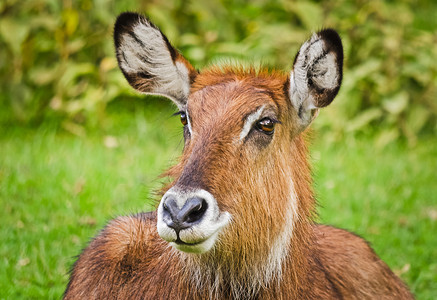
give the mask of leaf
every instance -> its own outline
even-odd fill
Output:
[[[430,118],[431,112],[421,106],[416,105],[411,108],[408,114],[406,121],[407,126],[413,133],[418,134],[423,127],[429,119]]]
[[[190,45],[190,46],[192,45],[197,46],[202,44],[202,40],[201,39],[198,35],[190,33],[186,33],[186,34],[181,35],[179,39],[179,45],[182,47]]]
[[[395,95],[383,101],[383,106],[386,111],[392,114],[397,115],[402,112],[407,108],[409,96],[407,92],[403,91],[401,91]]]
[[[188,57],[193,60],[196,61],[202,61],[205,57],[205,49],[202,47],[190,47],[186,52]]]
[[[29,22],[29,27],[33,28],[34,29],[40,29],[38,28],[44,29],[50,32],[53,32],[60,26],[60,22],[61,18],[57,15],[56,16],[52,14],[45,13],[43,14],[38,14],[37,16],[33,16]]]
[[[82,137],[86,136],[86,131],[84,127],[82,126],[67,120],[63,122],[62,123],[62,127],[67,131],[75,135]]]
[[[79,22],[79,15],[77,11],[73,9],[67,9],[62,12],[62,17],[65,24],[65,31],[67,35],[67,36],[71,36],[76,30],[78,26]]]
[[[241,43],[224,42],[217,45],[216,52],[219,53],[224,53],[241,54],[247,51],[248,50],[245,46],[240,44]]]
[[[30,80],[36,84],[40,86],[42,86],[48,84],[52,82],[56,79],[59,74],[59,70],[56,65],[56,67],[55,68],[51,67],[47,68],[41,67],[36,67],[30,70],[29,75]]]
[[[22,43],[24,42],[28,35],[31,27],[26,26],[25,22],[21,23],[11,18],[2,17],[0,20],[0,34],[5,42],[16,56],[20,53]]]
[[[117,66],[117,62],[115,58],[113,57],[105,57],[101,60],[100,65],[100,70],[103,72],[107,72],[111,70],[116,68]]]
[[[322,23],[323,17],[321,6],[314,3],[308,2],[295,2],[289,3],[288,7],[291,11],[295,13],[305,26],[307,29],[314,30],[318,29]]]
[[[382,113],[381,109],[377,108],[371,108],[358,115],[358,116],[351,121],[349,123],[346,130],[350,132],[358,130],[367,125],[374,120],[375,120],[381,117],[383,113]]]
[[[375,59],[370,59],[358,65],[354,68],[348,70],[347,73],[345,71],[345,81],[343,84],[347,86],[354,86],[355,83],[359,80],[361,80],[367,77],[376,72],[381,68],[382,62],[381,60],[374,58]]]
[[[80,38],[68,42],[66,46],[66,48],[70,54],[80,51],[85,45],[86,43],[86,41]]]
[[[75,79],[80,76],[86,75],[87,74],[91,74],[95,71],[96,67],[96,66],[90,63],[76,63],[72,62],[67,65],[64,72],[59,80],[58,84],[60,89],[70,88],[73,84]]]
[[[380,149],[385,147],[386,146],[390,143],[394,141],[398,138],[400,134],[398,129],[396,128],[391,128],[393,129],[388,129],[384,130],[380,133],[378,135],[375,141],[375,146]]]

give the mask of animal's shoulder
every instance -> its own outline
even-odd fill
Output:
[[[352,248],[356,247],[361,248],[369,248],[368,242],[358,235],[349,231],[335,227],[326,225],[321,225],[319,224],[314,226],[314,231],[319,245],[324,246],[333,245],[337,245],[341,248],[343,248],[339,250],[342,251],[346,248]]]
[[[332,267],[337,268],[336,266],[349,269],[352,271],[361,272],[373,272],[375,268],[380,269],[385,269],[386,266],[375,253],[366,240],[355,234],[346,230],[324,225],[317,225],[315,228],[315,232],[317,243],[317,248],[320,258],[325,266],[325,267],[330,268]]]
[[[148,213],[140,213],[135,215],[125,216],[121,216],[111,220],[101,232],[93,241],[90,246],[94,244],[98,248],[103,247],[108,259],[115,259],[117,260],[127,255],[132,256],[143,255],[154,247],[156,242],[160,240],[157,234],[156,225],[156,212],[150,212]]]
[[[346,298],[369,298],[368,292],[371,291],[381,299],[411,299],[411,295],[404,284],[376,254],[368,242],[359,236],[346,230],[324,225],[316,225],[314,228],[316,239],[316,262],[318,266],[326,275],[329,279]]]
[[[160,272],[164,272],[162,258],[168,248],[156,232],[156,212],[152,213],[142,213],[134,215],[117,217],[109,222],[105,227],[91,242],[83,251],[74,265],[71,274],[70,281],[65,294],[65,299],[85,298],[90,295],[100,295],[96,298],[106,298],[109,292],[119,295],[130,295],[134,292],[128,289],[129,283],[134,278],[146,285]]]

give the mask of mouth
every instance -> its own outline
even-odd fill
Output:
[[[187,253],[192,253],[199,254],[204,253],[209,250],[211,249],[215,242],[218,235],[218,231],[211,236],[203,240],[196,242],[192,243],[188,243],[183,241],[178,237],[175,241],[171,242],[169,244],[178,250]]]
[[[177,238],[174,242],[171,243],[173,243],[180,246],[195,246],[203,243],[205,240],[197,242],[191,243],[185,242],[180,239],[179,234]]]
[[[185,229],[176,233],[174,230],[167,227],[161,227],[161,237],[177,250],[188,253],[194,253],[199,254],[204,253],[212,249],[217,240],[219,235],[222,230],[230,221],[231,218],[229,213],[223,213],[219,219],[212,223],[204,224],[200,224],[194,228]]]

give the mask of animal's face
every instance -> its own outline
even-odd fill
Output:
[[[271,73],[233,67],[214,67],[199,73],[171,46],[163,34],[144,17],[130,13],[119,16],[115,28],[115,41],[118,61],[121,69],[132,86],[144,93],[165,95],[176,103],[184,129],[185,146],[181,161],[169,172],[176,180],[163,197],[159,206],[157,227],[159,235],[177,249],[185,252],[204,253],[212,249],[244,253],[252,252],[267,256],[286,247],[286,241],[291,237],[293,225],[298,217],[299,201],[299,165],[305,164],[304,147],[299,135],[311,122],[320,108],[329,104],[338,92],[342,75],[342,50],[340,38],[333,30],[327,30],[316,34],[304,44],[296,57],[293,71],[288,75],[276,72]]]
[[[286,207],[290,196],[277,194],[283,190],[277,184],[283,185],[289,191],[289,182],[280,183],[277,177],[275,163],[290,146],[291,137],[290,122],[287,118],[289,108],[286,104],[282,89],[274,89],[273,86],[282,87],[287,78],[280,76],[264,79],[245,73],[239,79],[233,71],[227,74],[219,70],[206,71],[198,76],[196,86],[192,90],[184,110],[180,112],[184,130],[185,147],[180,163],[175,168],[175,184],[164,196],[158,210],[158,231],[163,238],[170,242],[178,249],[188,252],[205,252],[213,246],[220,231],[231,221],[232,225],[228,229],[234,232],[238,230],[247,237],[250,230],[260,232],[265,225],[272,231],[273,227],[264,223],[267,221],[282,224],[284,220],[279,217],[281,208]],[[228,246],[239,241],[232,241],[230,236],[225,239]],[[221,82],[210,82],[211,78],[221,77]],[[270,86],[262,85],[263,80],[270,83]],[[208,84],[200,84],[204,79]]]

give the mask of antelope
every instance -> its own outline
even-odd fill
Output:
[[[343,57],[342,42],[337,32],[331,29],[322,30],[303,43],[295,58],[292,70],[288,73],[234,65],[211,66],[199,73],[172,45],[167,38],[147,17],[134,13],[123,13],[117,19],[114,30],[116,55],[120,69],[131,86],[141,93],[165,96],[176,104],[183,128],[184,148],[179,162],[165,173],[172,182],[163,188],[157,211],[118,217],[110,222],[90,243],[74,264],[63,299],[414,299],[404,284],[375,253],[365,240],[345,230],[318,224],[314,221],[316,201],[311,186],[311,178],[306,139],[308,127],[322,108],[330,104],[338,93],[342,81]]]

